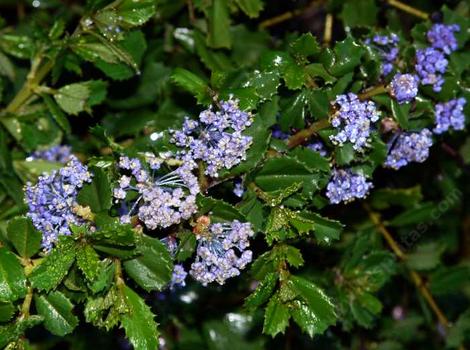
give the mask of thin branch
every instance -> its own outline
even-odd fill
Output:
[[[289,148],[293,148],[299,145],[308,140],[308,139],[319,131],[328,127],[330,124],[328,119],[322,119],[318,121],[313,123],[307,128],[300,131],[290,137],[287,144]]]
[[[388,4],[405,12],[420,18],[427,20],[429,16],[426,12],[419,10],[411,6],[397,0],[387,0]]]
[[[325,26],[323,40],[324,43],[327,47],[331,42],[332,38],[333,22],[333,15],[330,13],[329,12],[326,16],[325,21]]]

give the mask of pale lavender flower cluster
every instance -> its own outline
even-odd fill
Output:
[[[328,152],[323,142],[321,141],[314,141],[306,145],[306,147],[314,151],[319,153],[321,156],[326,157],[328,154]]]
[[[331,204],[337,204],[341,202],[347,203],[359,198],[365,198],[368,194],[373,185],[372,183],[367,181],[366,177],[361,174],[355,173],[349,169],[336,169],[333,171],[333,175],[327,186],[326,196],[328,197]]]
[[[174,267],[170,284],[170,289],[174,289],[176,287],[185,287],[186,285],[186,278],[188,273],[184,269],[183,265],[179,264],[175,264]]]
[[[369,139],[371,127],[371,123],[376,122],[379,118],[379,114],[373,101],[361,101],[358,96],[352,93],[348,93],[347,95],[337,95],[335,102],[340,107],[333,116],[331,122],[332,126],[339,130],[337,134],[330,136],[330,140],[335,144],[341,146],[347,142],[351,142],[355,151],[362,151],[369,146]]]
[[[244,196],[243,195],[245,191],[243,184],[241,181],[235,181],[234,183],[234,187],[233,192],[236,196],[240,198]]]
[[[130,209],[121,218],[122,223],[129,223],[132,215],[136,214],[149,230],[153,230],[159,227],[164,228],[188,219],[197,211],[196,196],[200,191],[197,179],[191,172],[192,168],[185,164],[166,174],[162,174],[161,164],[163,160],[150,153],[146,153],[145,158],[149,169],[143,166],[140,160],[136,158],[121,157],[118,165],[120,169],[128,173],[121,176],[113,194],[117,202],[126,200],[127,192],[131,191],[137,194]]]
[[[398,46],[399,38],[396,34],[392,33],[391,35],[376,35],[371,39],[366,39],[366,44],[371,45],[378,51],[381,57],[382,61],[381,72],[384,77],[391,73],[393,69],[393,65],[396,60],[398,56],[399,52]]]
[[[58,170],[53,171],[49,174],[43,174],[38,178],[38,182],[34,185],[28,181],[25,191],[25,199],[29,208],[27,215],[32,221],[35,228],[42,232],[42,246],[45,250],[49,251],[57,241],[59,235],[71,235],[70,224],[79,225],[84,221],[74,213],[74,208],[77,204],[76,198],[79,190],[85,183],[90,182],[92,176],[88,170],[75,156],[71,156],[69,161],[66,166]]]
[[[237,220],[230,223],[218,223],[212,224],[203,232],[197,235],[198,244],[196,260],[191,266],[190,275],[205,286],[209,283],[216,282],[222,285],[228,279],[239,275],[241,270],[245,268],[252,260],[252,251],[247,249],[250,246],[249,239],[254,233],[249,223],[242,223]]]
[[[394,169],[398,169],[406,165],[411,162],[417,162],[422,163],[429,157],[429,149],[433,144],[431,131],[427,129],[423,129],[418,133],[402,133],[390,142],[389,147],[389,152],[384,164],[384,166]]]
[[[43,150],[37,150],[32,153],[26,160],[30,161],[35,160],[43,160],[51,162],[55,162],[65,164],[71,159],[72,155],[71,151],[71,147],[67,145],[57,145],[50,148]]]
[[[415,75],[411,74],[405,74],[397,73],[394,77],[391,83],[391,90],[392,96],[396,98],[397,102],[401,104],[406,102],[410,102],[417,96],[418,90],[419,79]]]
[[[451,128],[455,130],[463,130],[465,126],[465,116],[463,112],[464,107],[466,103],[465,98],[460,98],[456,99],[453,99],[445,103],[440,103],[436,104],[435,109],[435,119],[436,125],[434,129],[433,128],[434,133],[439,134],[443,133]]]
[[[417,62],[415,68],[422,84],[427,85],[432,85],[435,92],[441,91],[444,80],[443,75],[446,71],[448,63],[448,61],[442,52],[438,50],[431,47],[427,47],[429,48],[417,50],[416,58]]]
[[[223,168],[229,169],[238,164],[246,158],[246,153],[252,142],[252,137],[241,134],[252,122],[252,115],[240,110],[238,104],[238,100],[230,99],[227,101],[220,101],[220,111],[215,111],[211,108],[200,113],[198,121],[186,118],[182,130],[173,131],[172,142],[178,146],[186,149],[179,153],[182,159],[193,164],[195,160],[199,159],[206,163],[206,168],[205,173],[210,176],[214,177],[218,177],[218,171]]]
[[[454,32],[460,31],[460,26],[456,24],[448,25],[438,23],[433,25],[431,29],[427,33],[427,38],[433,48],[441,50],[446,54],[449,54],[453,51],[457,50],[458,44],[454,34]]]

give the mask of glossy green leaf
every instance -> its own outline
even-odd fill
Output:
[[[78,324],[78,318],[73,313],[73,306],[70,300],[65,295],[58,291],[54,291],[46,295],[35,295],[35,303],[38,314],[44,318],[44,327],[53,334],[60,336],[63,336],[71,333]]]
[[[89,206],[92,211],[96,213],[110,208],[112,204],[112,192],[111,185],[106,172],[102,169],[96,167],[91,170],[91,172],[93,175],[92,182],[88,184],[85,184],[78,194],[77,199],[78,203],[83,206]]]
[[[252,18],[254,18],[258,17],[264,6],[264,1],[262,0],[236,0],[236,3],[245,14]]]
[[[7,233],[8,237],[14,246],[19,255],[24,258],[29,258],[35,254],[39,251],[42,237],[42,233],[35,229],[30,219],[25,217],[17,217],[8,222]]]
[[[270,335],[273,337],[279,333],[283,333],[288,325],[289,320],[290,316],[287,306],[282,303],[276,295],[270,299],[265,311],[263,330],[263,333]]]
[[[172,78],[175,83],[183,88],[195,96],[198,102],[202,104],[207,102],[211,100],[208,95],[209,91],[209,87],[204,79],[189,71],[181,68],[176,68],[172,74]]]
[[[10,252],[4,247],[0,247],[0,302],[4,302],[15,301],[25,296],[27,291],[26,286],[26,280],[24,272],[19,260],[14,254]]]
[[[406,130],[407,129],[409,124],[408,121],[409,115],[409,111],[411,107],[411,103],[407,103],[399,104],[395,99],[391,99],[391,106],[392,114],[393,116],[400,126],[402,128]]]
[[[246,298],[244,306],[250,309],[253,309],[259,307],[265,303],[273,293],[278,279],[277,275],[273,273],[268,273],[261,282],[260,282],[255,291]]]
[[[78,246],[76,257],[77,264],[80,270],[81,270],[88,281],[93,282],[97,278],[100,273],[101,267],[99,257],[95,250],[93,249],[91,245],[85,244]]]
[[[208,33],[207,42],[210,47],[217,48],[230,48],[232,43],[230,32],[230,21],[228,3],[224,0],[213,0],[211,5],[208,10]]]

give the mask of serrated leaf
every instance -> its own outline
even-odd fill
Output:
[[[396,121],[397,121],[401,128],[406,130],[409,126],[408,120],[408,116],[411,105],[412,104],[408,103],[399,104],[395,99],[391,99],[391,106],[392,114]]]
[[[65,295],[58,291],[54,291],[46,295],[35,295],[35,304],[39,315],[43,316],[45,328],[53,334],[61,336],[71,333],[78,324],[78,318],[73,313],[73,306],[69,299]]]
[[[264,4],[263,0],[236,0],[237,5],[238,5],[243,12],[251,18],[255,18],[259,16],[260,12],[263,10]]]
[[[41,291],[45,291],[47,292],[56,287],[57,287],[65,276],[75,260],[75,242],[67,237],[62,236],[57,246],[51,250],[51,251],[43,260],[40,265],[35,268],[28,277],[33,287]]]
[[[124,267],[128,275],[141,287],[147,291],[158,290],[162,290],[168,284],[171,279],[173,268],[172,260],[169,252],[164,244],[158,240],[144,235],[138,246],[141,255],[133,259],[124,262]]]
[[[27,291],[25,274],[21,265],[18,259],[14,254],[10,252],[4,247],[0,247],[0,302],[4,302],[15,301],[25,296]]]
[[[265,303],[273,293],[278,279],[278,276],[274,273],[268,273],[264,278],[259,284],[254,292],[248,296],[245,300],[244,306],[247,308],[252,309],[259,307]]]
[[[106,173],[103,169],[95,167],[92,171],[93,175],[92,182],[88,184],[85,184],[78,194],[77,199],[78,203],[83,206],[89,206],[93,212],[97,213],[106,210],[110,208],[112,204],[112,191],[110,182]]]
[[[348,73],[352,72],[360,63],[363,55],[365,51],[362,47],[355,42],[351,36],[347,36],[345,40],[337,42],[333,50],[334,54],[332,59],[321,62],[325,64],[327,69],[328,69],[329,73],[336,77],[344,76]]]
[[[404,226],[417,223],[424,222],[432,221],[434,212],[438,207],[433,203],[423,203],[418,206],[410,209],[399,214],[389,221],[389,225],[396,227]]]
[[[224,0],[213,0],[211,5],[208,9],[208,13],[207,17],[208,23],[208,33],[207,42],[210,47],[217,48],[230,48],[232,43],[230,31],[230,18],[229,14],[228,3]]]
[[[341,232],[344,226],[338,221],[329,219],[312,212],[303,211],[297,215],[300,217],[306,219],[313,224],[313,229],[316,239],[321,242],[327,243],[331,243],[332,240],[336,240],[340,238]]]
[[[187,70],[180,68],[176,68],[173,73],[171,77],[174,82],[192,94],[197,99],[198,103],[202,104],[210,102],[209,92],[209,88],[205,80],[202,78]]]
[[[16,309],[12,303],[6,303],[0,302],[0,322],[7,322],[12,318],[15,313]]]
[[[83,244],[78,247],[76,254],[76,258],[78,267],[82,271],[86,278],[89,282],[93,282],[99,274],[101,269],[99,257],[95,250],[89,244]]]
[[[155,315],[151,311],[142,298],[131,289],[125,285],[124,289],[124,293],[129,310],[126,314],[122,315],[121,320],[121,324],[126,333],[126,336],[130,341],[136,350],[158,349],[158,339],[159,333],[157,329],[158,324],[154,320]]]
[[[320,47],[315,37],[310,33],[305,33],[295,40],[290,46],[290,51],[294,56],[297,55],[306,57],[320,53]]]
[[[34,44],[32,39],[30,36],[22,35],[18,35],[2,33],[0,37],[0,47],[4,52],[17,58],[23,59],[27,59],[31,58],[34,48]]]
[[[216,199],[209,197],[198,195],[197,199],[197,203],[200,215],[209,214],[212,221],[217,222],[225,222],[229,221],[238,220],[243,222],[246,221],[242,213],[236,208],[225,201]]]
[[[270,300],[266,308],[265,312],[263,328],[263,333],[270,335],[273,337],[279,333],[283,333],[288,325],[290,316],[287,306],[283,304],[277,296],[273,296]]]
[[[35,229],[30,219],[25,217],[17,217],[8,222],[7,233],[8,238],[12,243],[19,255],[24,258],[29,258],[35,254],[39,251],[42,237],[42,233]]]
[[[21,319],[16,320],[15,323],[11,323],[5,326],[0,326],[0,348],[4,349],[6,345],[11,342],[15,341],[23,335],[26,330],[35,326],[42,322],[42,317],[36,315],[32,315],[27,318]]]
[[[91,80],[85,82],[75,83],[61,87],[54,95],[54,99],[65,112],[69,114],[76,115],[83,111],[91,112],[91,107],[102,102],[106,96],[106,84],[104,81],[96,80]]]
[[[310,149],[306,147],[297,147],[288,154],[294,157],[308,167],[312,171],[317,171],[330,172],[330,163],[328,159],[322,156],[317,152]]]

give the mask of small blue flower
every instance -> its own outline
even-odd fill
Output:
[[[391,35],[376,35],[371,39],[366,39],[366,44],[371,45],[374,49],[378,51],[382,59],[382,64],[381,68],[382,72],[382,76],[386,76],[392,72],[394,64],[398,56],[399,52],[398,45],[399,39],[396,34],[392,33]]]
[[[371,124],[375,122],[379,119],[379,113],[376,108],[374,102],[370,101],[361,101],[358,96],[352,93],[337,96],[335,103],[340,107],[333,116],[331,122],[332,126],[338,130],[338,133],[330,136],[330,140],[336,145],[341,146],[347,142],[353,143],[353,148],[357,151],[361,151],[370,146],[370,138]]]
[[[373,186],[372,182],[368,182],[364,175],[354,173],[354,172],[349,169],[335,169],[333,172],[333,176],[327,186],[327,190],[326,195],[329,199],[331,204],[337,204],[341,202],[347,203],[359,198],[365,198]]]
[[[401,133],[389,143],[389,152],[384,164],[385,167],[394,169],[398,169],[406,165],[411,162],[417,162],[422,163],[429,157],[429,148],[433,145],[431,131],[427,129],[423,129],[418,133]]]
[[[33,160],[43,160],[51,162],[56,162],[64,164],[70,160],[72,155],[71,151],[71,147],[67,145],[57,145],[50,148],[43,150],[38,150],[32,153],[26,160],[30,161]]]
[[[77,204],[76,198],[79,190],[85,183],[90,182],[92,176],[88,171],[87,167],[82,164],[75,156],[71,156],[69,161],[66,166],[49,174],[43,174],[38,178],[38,182],[34,185],[28,181],[25,191],[25,199],[29,208],[27,216],[31,218],[34,226],[43,233],[42,242],[42,247],[48,252],[57,241],[59,235],[71,235],[70,224],[79,225],[84,221],[76,215],[74,209]]]
[[[440,134],[450,129],[451,128],[455,130],[463,130],[465,126],[465,116],[463,112],[464,107],[466,103],[465,98],[459,98],[457,99],[453,99],[445,103],[440,103],[436,104],[435,109],[435,115],[436,127],[432,130],[436,134]]]
[[[416,96],[418,92],[418,86],[419,82],[418,78],[414,75],[410,74],[405,74],[397,73],[394,77],[391,83],[391,90],[392,94],[400,104],[407,102],[411,102]]]
[[[437,49],[431,48],[427,48],[425,49],[417,50],[416,58],[417,62],[415,68],[420,79],[421,84],[426,85],[432,85],[435,92],[441,91],[444,80],[443,75],[446,71],[448,62],[443,53]]]
[[[186,285],[186,278],[188,274],[185,270],[182,264],[175,264],[174,267],[170,284],[170,289],[173,289],[177,287],[185,287]]]
[[[433,48],[442,50],[445,54],[449,54],[453,51],[457,50],[458,44],[454,34],[454,32],[460,31],[460,26],[456,24],[449,25],[441,24],[434,24],[431,29],[427,33],[427,38]]]
[[[200,113],[198,121],[186,118],[182,129],[172,132],[172,142],[178,146],[185,149],[179,152],[179,156],[189,164],[195,165],[195,161],[199,159],[206,163],[206,168],[205,173],[212,177],[217,177],[219,170],[224,168],[229,169],[238,164],[246,158],[246,153],[252,142],[252,137],[241,134],[252,122],[252,116],[248,113],[244,112],[239,109],[237,100],[230,99],[227,101],[221,101],[220,106],[220,110],[215,112],[211,109],[207,109]]]
[[[254,233],[249,223],[242,223],[236,220],[230,223],[218,223],[212,224],[202,232],[196,235],[198,242],[196,260],[191,266],[190,275],[205,286],[209,283],[216,282],[222,285],[228,279],[239,275],[241,270],[245,268],[252,260],[252,251],[247,249],[249,246],[249,239]]]

